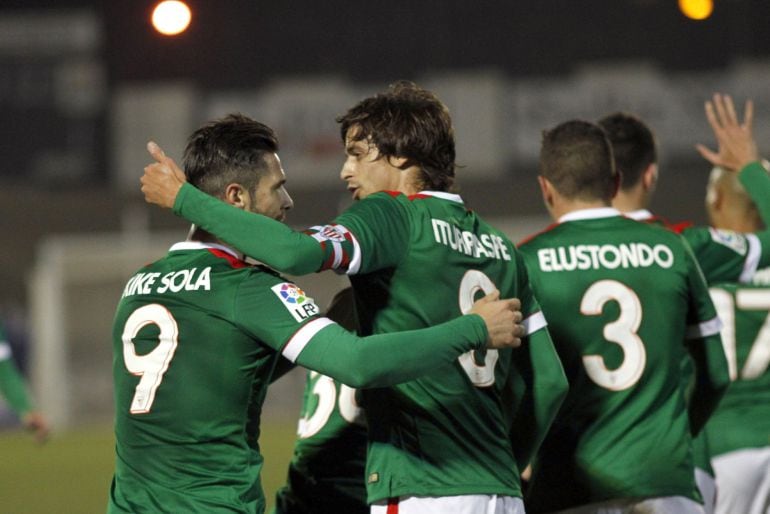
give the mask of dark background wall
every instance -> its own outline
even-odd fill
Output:
[[[53,233],[120,230],[127,205],[145,209],[137,197],[116,191],[109,186],[109,162],[106,144],[109,139],[110,95],[123,84],[188,79],[204,92],[258,87],[279,76],[340,75],[351,81],[383,85],[399,78],[413,78],[447,70],[496,70],[509,77],[563,77],[586,63],[615,63],[648,61],[668,74],[685,70],[720,70],[741,59],[770,57],[770,39],[766,35],[770,4],[767,0],[719,0],[710,19],[696,23],[679,14],[675,0],[482,0],[475,2],[432,0],[375,2],[321,1],[189,0],[194,16],[190,30],[178,38],[157,37],[147,22],[154,2],[143,0],[1,0],[0,14],[59,12],[83,8],[98,15],[102,32],[96,58],[103,63],[102,106],[88,127],[57,129],[59,122],[44,107],[21,109],[13,98],[3,96],[3,77],[0,73],[0,159],[0,215],[3,225],[0,304],[25,300],[26,278],[38,240]],[[469,203],[488,216],[519,216],[543,213],[530,162],[511,162],[501,179],[460,179]],[[664,171],[655,205],[673,218],[693,218],[703,223],[702,194],[707,169],[694,167],[692,162],[670,162]],[[75,180],[57,180],[55,159],[53,173],[33,173],[29,165],[31,150],[66,139],[75,146],[81,136],[92,144],[92,171]],[[297,225],[333,215],[341,197],[336,187],[304,189],[302,184],[292,184],[297,206],[291,220]],[[184,228],[185,223],[158,209],[147,208],[147,223],[151,229]],[[34,67],[35,59],[14,60],[0,54],[0,69],[7,77],[19,67]]]

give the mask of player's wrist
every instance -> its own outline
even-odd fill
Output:
[[[175,214],[181,215],[184,203],[189,193],[194,194],[194,192],[189,191],[195,187],[191,185],[187,182],[183,182],[179,187],[177,191],[172,205],[172,209]]]

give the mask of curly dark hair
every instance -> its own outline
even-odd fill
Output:
[[[364,99],[337,118],[343,143],[350,137],[355,141],[368,140],[376,146],[381,157],[401,157],[407,159],[406,166],[416,165],[421,171],[421,185],[428,190],[447,191],[453,189],[455,173],[455,152],[454,131],[448,109],[433,93],[408,81],[399,81],[389,86],[386,91]]]

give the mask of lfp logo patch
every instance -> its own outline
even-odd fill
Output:
[[[298,322],[304,321],[310,317],[319,313],[319,309],[312,298],[308,297],[304,291],[295,284],[287,282],[275,285],[271,289],[278,297],[287,309]]]
[[[745,255],[748,249],[746,237],[742,234],[732,231],[720,229],[708,228],[711,234],[712,240],[729,248],[730,248],[740,255]]]

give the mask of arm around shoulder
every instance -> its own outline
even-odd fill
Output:
[[[445,323],[424,329],[359,337],[325,318],[320,318],[310,323],[321,323],[325,320],[330,322],[319,329],[303,347],[296,359],[296,363],[331,377],[353,388],[383,387],[409,381],[452,362],[461,354],[468,351],[485,347],[488,335],[484,321],[479,315],[465,315]],[[287,344],[287,348],[293,344],[293,340]]]
[[[320,270],[323,258],[323,252],[317,241],[304,233],[295,231],[285,224],[262,215],[245,211],[229,205],[185,182],[177,195],[173,208],[175,213],[206,230],[251,257],[279,271],[296,275],[304,275]]]

